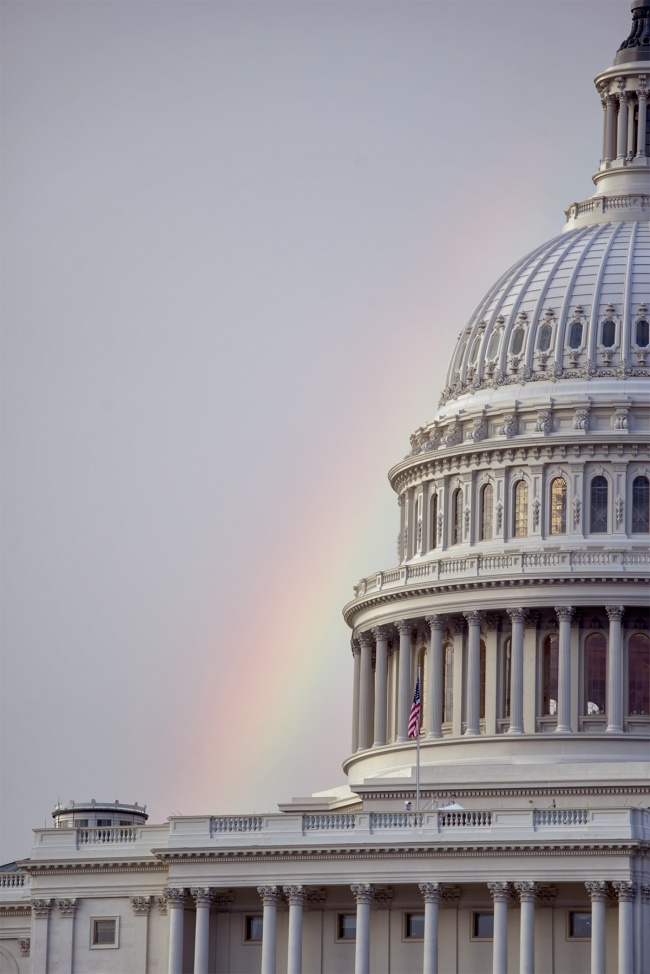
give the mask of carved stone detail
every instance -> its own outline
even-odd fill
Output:
[[[130,902],[134,916],[145,916],[149,915],[150,910],[153,900],[153,896],[136,896],[130,898]]]
[[[539,410],[537,416],[537,420],[535,428],[535,432],[539,432],[545,435],[549,435],[552,431],[553,424],[552,413],[547,410]]]
[[[511,438],[517,434],[517,419],[516,414],[504,414],[504,421],[499,430],[499,432],[507,438]]]
[[[629,416],[629,408],[616,408],[612,418],[612,427],[616,430],[628,430]]]
[[[442,894],[443,888],[441,883],[420,883],[419,888],[422,896],[425,903],[438,903]]]
[[[32,914],[34,918],[45,918],[49,917],[50,910],[52,903],[52,899],[46,898],[48,899],[35,899],[31,901]]]
[[[213,890],[214,896],[213,901],[215,909],[219,912],[227,912],[234,901],[234,892],[230,890],[224,891]]]
[[[554,608],[557,618],[561,621],[571,621],[575,613],[575,608],[570,606],[560,606]]]
[[[162,891],[165,898],[166,898],[167,902],[170,907],[184,907],[186,900],[186,892],[184,888],[169,888],[169,887]]]
[[[289,905],[302,905],[305,899],[306,893],[306,888],[301,885],[294,885],[292,886],[283,886],[283,892]]]
[[[63,898],[56,901],[60,916],[63,917],[70,918],[74,917],[76,910],[77,902],[77,898]]]
[[[470,429],[467,434],[467,441],[479,442],[485,439],[488,434],[488,429],[486,420],[481,417],[474,420]]]
[[[30,957],[30,950],[31,940],[28,936],[28,938],[19,938],[18,943],[21,954],[21,956],[26,957]]]
[[[493,902],[504,902],[509,903],[511,898],[511,885],[507,882],[490,882],[487,885],[491,895]]]
[[[350,887],[357,904],[361,903],[364,904],[369,904],[372,902],[374,894],[374,886],[370,884],[355,884]]]
[[[451,447],[459,444],[462,440],[462,426],[458,423],[452,423],[448,428],[447,434],[443,437],[443,442],[446,447]]]
[[[394,892],[391,887],[384,887],[374,886],[374,902],[377,908],[389,908],[392,903]]]
[[[575,527],[579,526],[581,514],[581,502],[579,498],[575,497],[573,501],[573,522]]]
[[[589,429],[589,409],[576,409],[573,422],[573,429],[576,431],[580,431],[587,432]]]
[[[557,894],[557,887],[550,885],[539,885],[537,893],[537,902],[539,907],[553,907]]]
[[[518,895],[520,902],[535,902],[539,888],[538,884],[534,882],[515,882],[514,887]]]
[[[258,886],[257,891],[264,905],[278,904],[283,902],[283,895],[281,889],[277,886]]]
[[[156,897],[155,900],[158,910],[159,915],[163,916],[167,914],[167,901],[166,896],[162,895]]]
[[[444,885],[441,891],[440,898],[440,908],[457,908],[460,899],[461,893],[460,887]]]
[[[208,887],[201,887],[199,888],[192,888],[190,891],[197,908],[202,907],[210,907],[214,899],[214,891]]]
[[[371,630],[370,630],[377,641],[378,640],[383,638],[388,639],[390,632],[390,627],[386,625],[374,626]]]
[[[626,608],[622,605],[606,605],[605,608],[608,617],[610,621],[621,621],[623,617]]]
[[[590,897],[591,902],[607,902],[609,891],[609,884],[606,882],[585,882],[585,886]]]
[[[310,888],[312,887],[306,889],[305,900],[306,905],[311,909],[317,909],[322,908],[326,900],[327,892],[325,888]]]
[[[636,891],[636,883],[632,881],[615,881],[611,884],[619,902],[634,902]]]
[[[624,517],[624,502],[622,497],[618,495],[615,502],[615,515],[617,527],[622,525]]]
[[[436,615],[426,616],[425,621],[428,625],[431,630],[443,630],[446,625],[446,617],[442,615],[434,614]]]

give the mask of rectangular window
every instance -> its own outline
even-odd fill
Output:
[[[262,941],[263,927],[263,915],[249,915],[245,917],[245,941],[250,943],[253,942],[257,943]]]
[[[75,827],[80,828],[88,828],[89,824],[89,820],[87,819],[76,819],[74,822]]]
[[[356,940],[356,914],[339,914],[337,920],[337,940]]]
[[[420,940],[424,938],[424,913],[405,913],[405,922],[404,933],[405,939],[416,939]]]
[[[100,827],[111,827],[112,825],[112,819],[102,819],[98,818],[97,821],[97,826]]]
[[[114,948],[118,947],[118,940],[119,918],[115,917],[93,917],[91,920],[91,948]]]
[[[473,914],[472,929],[474,938],[484,938],[489,939],[493,938],[494,917],[492,912],[476,912]]]
[[[569,911],[569,938],[591,938],[591,912],[579,912]]]

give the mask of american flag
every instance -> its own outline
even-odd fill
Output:
[[[421,700],[420,689],[420,678],[418,674],[411,710],[409,715],[408,730],[408,738],[419,738],[420,730]]]

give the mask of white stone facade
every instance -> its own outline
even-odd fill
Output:
[[[349,785],[282,806],[276,815],[183,816],[150,826],[141,807],[79,802],[57,807],[53,829],[37,829],[30,857],[0,869],[0,974],[126,974],[352,973],[510,974],[650,974],[650,632],[648,624],[650,477],[650,336],[650,132],[646,93],[650,62],[650,5],[633,0],[633,29],[611,68],[595,80],[603,102],[603,151],[593,198],[569,206],[565,232],[525,257],[495,283],[458,339],[436,417],[412,435],[410,452],[388,475],[399,501],[398,565],[360,580],[344,613],[352,632],[352,747],[344,763]],[[417,675],[421,677],[421,727],[417,742],[408,736],[409,719]]]

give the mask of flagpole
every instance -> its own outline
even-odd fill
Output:
[[[420,728],[418,725],[418,730],[416,744],[416,813],[419,813],[420,805]],[[418,685],[420,685],[421,668],[418,666]]]

